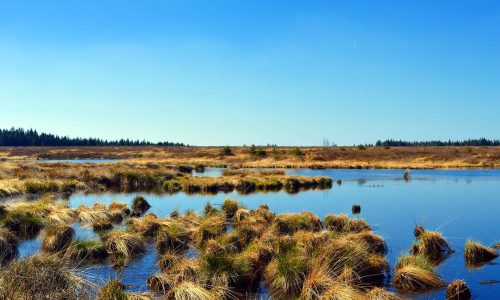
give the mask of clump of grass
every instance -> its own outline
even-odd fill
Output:
[[[132,209],[133,210],[138,211],[143,213],[148,210],[151,206],[146,200],[143,196],[137,196],[133,199],[131,207]]]
[[[130,213],[130,209],[128,208],[126,203],[115,201],[113,201],[109,204],[108,209],[110,211],[120,211],[125,215],[129,215]]]
[[[92,226],[93,231],[98,232],[105,232],[111,230],[112,230],[113,226],[111,223],[112,222],[104,221],[96,221]]]
[[[182,251],[187,249],[191,240],[191,236],[190,232],[186,228],[186,224],[175,220],[166,222],[162,222],[159,228],[155,237],[155,244],[156,248],[159,253],[165,253],[169,250],[176,251]]]
[[[401,290],[414,292],[438,289],[446,287],[443,281],[440,277],[432,268],[431,262],[423,255],[404,256],[398,259],[396,269],[396,273],[392,281],[397,288]]]
[[[131,228],[134,231],[141,234],[141,235],[151,237],[155,236],[156,233],[159,227],[159,222],[156,216],[152,214],[147,214],[143,216],[145,217],[139,218],[130,218],[127,222],[127,226]]]
[[[311,231],[321,231],[322,227],[321,220],[315,215],[309,212],[301,212],[303,213],[289,214],[284,214],[277,216],[274,220],[274,225],[277,231],[282,234],[292,234],[300,230]]]
[[[199,225],[195,234],[198,245],[203,245],[207,240],[215,238],[223,234],[226,230],[226,220],[222,217],[217,215],[212,217],[204,218]]]
[[[208,216],[215,215],[218,213],[218,210],[211,205],[210,202],[208,202],[205,204],[204,211],[204,216]]]
[[[364,295],[353,287],[351,285],[340,282],[337,282],[334,284],[327,290],[321,295],[320,299],[345,300],[356,299],[363,299]]]
[[[4,226],[12,232],[18,236],[22,238],[28,238],[36,236],[44,226],[44,223],[41,217],[34,213],[27,211],[13,211],[8,213],[4,221]]]
[[[344,232],[349,233],[358,233],[371,230],[371,229],[370,225],[366,222],[366,220],[358,218],[354,218],[356,219],[349,219],[349,220],[346,227],[344,228]]]
[[[116,230],[111,232],[104,237],[106,248],[108,252],[123,258],[128,259],[137,254],[145,253],[145,244],[142,238],[137,234],[131,233],[121,230]]]
[[[331,240],[318,250],[317,259],[323,264],[328,266],[329,271],[334,278],[342,277],[348,278],[350,284],[377,284],[382,282],[389,273],[389,265],[383,256],[371,253],[367,244],[347,237],[339,237]]]
[[[72,240],[75,233],[72,227],[68,225],[52,225],[45,227],[43,234],[44,236],[42,242],[41,249],[46,252],[53,253],[60,252],[66,249]]]
[[[234,216],[239,207],[239,203],[237,200],[231,199],[225,199],[223,205],[222,204],[222,209],[225,213],[227,217],[228,220],[232,219]]]
[[[7,263],[16,257],[18,252],[17,245],[18,245],[18,241],[15,235],[8,230],[4,228],[0,228],[0,267]]]
[[[48,193],[54,193],[59,191],[59,186],[57,183],[53,182],[46,182],[30,181],[26,181],[24,184],[25,191],[27,194],[31,194],[40,195]]]
[[[443,238],[441,233],[433,231],[426,231],[421,227],[417,226],[414,232],[418,239],[418,243],[413,245],[412,252],[415,254],[422,254],[428,257],[431,261],[438,262],[442,260],[446,255],[453,253],[453,251],[446,240]]]
[[[73,209],[63,206],[61,207],[57,207],[51,210],[51,211],[47,217],[47,223],[52,224],[66,224],[70,223],[75,219],[77,215],[75,211]]]
[[[330,239],[330,235],[327,231],[318,232],[302,231],[298,231],[292,235],[292,238],[295,243],[303,249],[306,253],[311,254],[318,249],[324,246]]]
[[[293,296],[299,294],[306,278],[307,270],[307,265],[308,259],[302,251],[294,245],[287,242],[286,245],[281,245],[276,255],[267,266],[264,273],[264,279],[271,293],[275,295],[284,295]]]
[[[182,281],[171,288],[168,292],[165,297],[167,299],[181,299],[202,300],[215,300],[218,298],[211,291],[202,285],[198,283],[190,281]]]
[[[192,173],[192,172],[194,168],[192,166],[186,165],[181,165],[177,166],[177,171],[178,171],[182,173]]]
[[[195,172],[200,173],[204,173],[205,171],[205,165],[201,164],[196,164],[194,168]]]
[[[107,257],[108,253],[107,253],[105,245],[101,241],[97,239],[78,239],[71,242],[67,248],[63,256],[71,260],[83,261],[90,260],[95,260],[100,261]]]
[[[162,272],[166,272],[167,271],[175,264],[184,259],[184,257],[175,251],[169,250],[163,252],[160,259],[159,260],[156,265],[158,269]]]
[[[85,226],[89,226],[97,222],[108,222],[111,220],[111,216],[109,212],[107,210],[97,206],[98,207],[90,208],[86,206],[82,205],[76,209],[80,223]]]
[[[79,185],[77,181],[73,180],[71,180],[63,182],[60,189],[61,191],[62,192],[66,194],[70,194],[76,191],[79,187]]]
[[[337,232],[343,232],[345,227],[346,227],[349,220],[348,216],[344,214],[340,214],[342,215],[328,215],[326,216],[324,221],[326,229]]]
[[[127,294],[124,290],[124,285],[120,282],[116,280],[111,280],[106,283],[106,285],[101,288],[98,294],[98,300],[128,300]]]
[[[352,233],[345,236],[348,239],[350,239],[356,242],[363,243],[366,245],[366,249],[371,253],[381,255],[385,255],[387,252],[387,246],[384,240],[381,236],[377,235],[370,231],[363,231],[359,233]]]
[[[401,300],[401,298],[383,288],[376,287],[372,289],[366,294],[366,297],[370,300]]]
[[[182,190],[182,184],[179,182],[175,180],[169,180],[165,182],[164,186],[164,190],[169,193],[176,193]]]
[[[468,240],[465,245],[464,255],[467,264],[472,267],[479,266],[483,264],[491,261],[498,257],[498,254],[493,248],[487,247],[477,242],[472,241]]]
[[[334,286],[335,282],[323,265],[312,265],[304,281],[300,295],[300,299],[306,300],[318,299],[322,299],[323,294],[327,291]]]
[[[455,280],[449,284],[447,288],[446,295],[446,299],[449,300],[468,300],[472,298],[471,292],[465,281],[461,280]]]
[[[75,274],[68,266],[65,260],[56,255],[37,254],[33,256],[17,260],[10,263],[8,267],[0,271],[0,295],[2,299],[92,299],[93,286],[89,283]]]
[[[164,272],[152,275],[147,281],[147,285],[150,290],[164,294],[171,290],[173,288],[179,283],[186,281],[199,281],[203,280],[200,273],[199,260],[189,260],[185,258],[179,260],[174,263],[167,269]]]

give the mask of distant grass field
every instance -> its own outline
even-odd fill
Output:
[[[468,146],[446,147],[395,147],[389,148],[375,147],[257,147],[253,149],[249,147],[165,147],[146,146],[144,147],[0,147],[0,160],[34,159],[123,158],[140,161],[151,161],[168,163],[176,165],[185,164],[191,165],[202,164],[208,166],[263,167],[313,167],[336,168],[433,168],[441,169],[452,168],[500,168],[500,147],[472,147]]]

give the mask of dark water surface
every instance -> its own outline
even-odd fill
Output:
[[[171,195],[143,194],[152,206],[149,211],[161,217],[167,216],[173,210],[185,211],[191,209],[201,213],[206,202],[221,204],[225,198],[235,198],[252,210],[265,203],[275,213],[310,211],[322,218],[328,214],[346,213],[350,216],[365,218],[373,227],[374,231],[384,237],[389,249],[387,257],[392,267],[399,256],[408,250],[414,240],[413,231],[416,224],[422,224],[427,229],[441,231],[456,251],[437,270],[447,283],[455,279],[463,279],[469,284],[475,299],[500,299],[500,284],[483,285],[479,283],[484,280],[500,280],[500,259],[477,270],[466,270],[463,255],[464,242],[469,238],[491,246],[500,239],[500,170],[411,170],[409,182],[402,179],[403,170],[288,170],[290,175],[318,175],[331,176],[334,180],[342,179],[342,185],[334,184],[333,189],[326,191],[307,191],[292,195],[285,192],[240,195],[236,193],[209,195],[189,195],[182,193]],[[157,271],[155,265],[157,259],[155,249],[151,245],[147,253],[131,262],[122,274],[118,274],[108,265],[86,268],[85,273],[105,280],[118,276],[134,291],[146,290],[145,283],[148,277]],[[70,207],[77,207],[82,204],[90,206],[95,202],[101,202],[109,204],[113,199],[129,203],[137,194],[114,194],[106,193],[97,195],[75,194],[69,200]],[[38,241],[32,240],[21,244],[20,251],[23,256],[36,252]],[[445,299],[444,291],[410,297],[417,299]],[[353,204],[361,204],[361,213],[353,216],[350,210]],[[85,234],[86,229],[75,226],[78,235]]]

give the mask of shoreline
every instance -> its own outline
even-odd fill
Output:
[[[25,162],[46,163],[50,160],[120,159],[124,161],[109,162],[113,164],[126,163],[158,163],[176,165],[203,165],[207,167],[253,168],[342,169],[493,169],[500,169],[500,146],[475,146],[409,147],[367,147],[363,151],[356,147],[257,147],[258,151],[251,152],[250,147],[231,147],[231,154],[224,155],[222,151],[224,147],[163,147],[153,146],[119,147],[106,146],[100,147],[0,147],[0,163],[20,163]]]

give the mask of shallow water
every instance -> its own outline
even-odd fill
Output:
[[[167,216],[173,210],[185,211],[189,209],[202,212],[204,203],[221,204],[225,198],[231,197],[239,200],[250,209],[256,208],[261,204],[268,204],[271,210],[277,213],[311,211],[322,218],[328,214],[346,213],[352,217],[351,209],[353,204],[361,204],[361,213],[353,216],[364,218],[373,225],[374,231],[384,237],[388,245],[389,251],[387,257],[393,267],[398,256],[409,248],[414,240],[413,231],[416,224],[421,224],[428,229],[441,231],[456,251],[437,270],[448,283],[456,278],[463,279],[469,284],[475,299],[494,299],[500,297],[500,284],[482,285],[481,280],[500,280],[500,261],[498,260],[477,270],[466,270],[463,255],[463,249],[466,239],[471,238],[490,246],[500,239],[500,170],[416,170],[410,172],[410,180],[406,181],[402,179],[403,170],[289,170],[292,175],[322,175],[343,180],[341,185],[334,184],[331,190],[304,191],[297,194],[289,194],[285,192],[240,195],[236,193],[209,195],[189,195],[182,193],[171,195],[143,194],[152,206],[149,211],[162,217]],[[92,267],[85,270],[86,273],[106,279],[118,276],[134,291],[146,290],[145,283],[148,277],[157,271],[155,265],[157,257],[151,245],[146,255],[137,258],[119,275],[109,265]],[[75,194],[69,200],[70,207],[77,207],[81,204],[91,205],[95,202],[103,202],[108,204],[114,199],[130,203],[137,194],[108,194],[95,195]],[[36,239],[22,243],[20,249],[20,253],[33,253],[36,249]],[[410,296],[416,299],[444,299],[444,290],[434,293]],[[80,229],[75,229],[79,235]]]
[[[123,161],[126,159],[43,159],[41,160],[37,160],[37,162],[50,163],[110,163]]]

